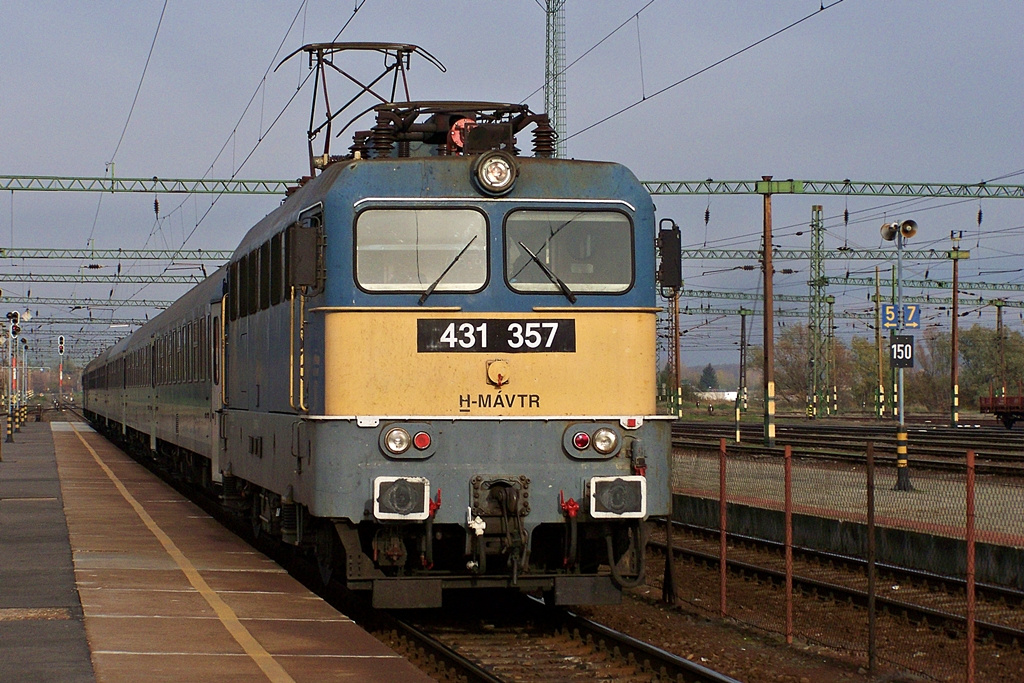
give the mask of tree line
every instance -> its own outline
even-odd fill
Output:
[[[969,329],[960,331],[958,342],[958,366],[959,402],[962,409],[977,409],[979,396],[999,395],[1004,387],[1008,395],[1024,394],[1024,337],[1019,332],[1003,330],[1002,338],[997,330],[976,324]],[[915,335],[914,367],[906,369],[904,375],[905,403],[908,408],[936,412],[949,411],[951,403],[951,334],[934,328]],[[840,413],[874,409],[877,394],[879,354],[874,339],[853,336],[848,346],[837,339],[834,348],[834,379],[837,389]],[[806,405],[809,390],[810,336],[806,325],[786,327],[775,339],[775,365],[776,397],[780,404],[795,410]],[[888,358],[888,335],[882,338],[882,361],[887,395],[891,392]],[[751,349],[748,355],[753,366],[760,370],[764,355]]]

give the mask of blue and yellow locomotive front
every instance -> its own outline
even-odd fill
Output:
[[[312,515],[334,520],[350,586],[372,587],[377,605],[440,604],[441,589],[488,586],[547,591],[559,604],[610,601],[642,571],[642,520],[669,512],[670,422],[655,411],[656,340],[654,220],[651,198],[629,171],[618,164],[515,157],[503,152],[442,157],[353,159],[331,165],[322,175],[335,176],[323,197],[322,293],[309,301],[304,323],[304,399],[309,405],[312,488],[303,496]]]

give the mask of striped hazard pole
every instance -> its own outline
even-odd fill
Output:
[[[897,479],[895,490],[912,490],[912,486],[910,482],[908,463],[908,434],[904,425],[901,424],[897,432],[896,437]]]
[[[899,420],[896,436],[897,458],[897,480],[894,490],[901,491],[909,491],[913,490],[910,480],[910,475],[908,465],[908,436],[905,419],[904,382],[904,367],[913,367],[913,337],[909,335],[895,335],[891,347],[890,363],[896,367],[897,371],[898,386],[897,407]]]

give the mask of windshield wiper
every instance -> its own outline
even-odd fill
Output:
[[[474,235],[437,278],[422,294],[418,301],[421,306],[435,289],[440,282],[461,258],[475,240],[478,235]]]
[[[575,303],[577,298],[567,285],[544,264],[542,260],[521,241],[518,241],[519,246],[526,251],[542,270],[545,274],[560,290],[564,296],[568,299],[570,303]]]
[[[553,238],[564,228],[568,226],[583,215],[583,211],[578,213],[563,223],[557,229],[551,230],[549,227],[549,235],[542,245],[541,250],[547,247]],[[512,278],[517,277],[528,264],[528,262],[526,263],[517,272],[512,274]]]

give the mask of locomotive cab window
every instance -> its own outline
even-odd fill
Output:
[[[357,284],[368,292],[424,292],[433,285],[436,292],[474,292],[483,288],[487,280],[487,226],[484,214],[470,209],[368,209],[358,215],[355,228],[355,272]]]
[[[605,211],[519,210],[508,215],[505,226],[505,276],[512,290],[523,293],[559,293],[562,289],[559,280],[573,293],[617,294],[629,290],[633,282],[633,233],[631,221],[624,213]]]

